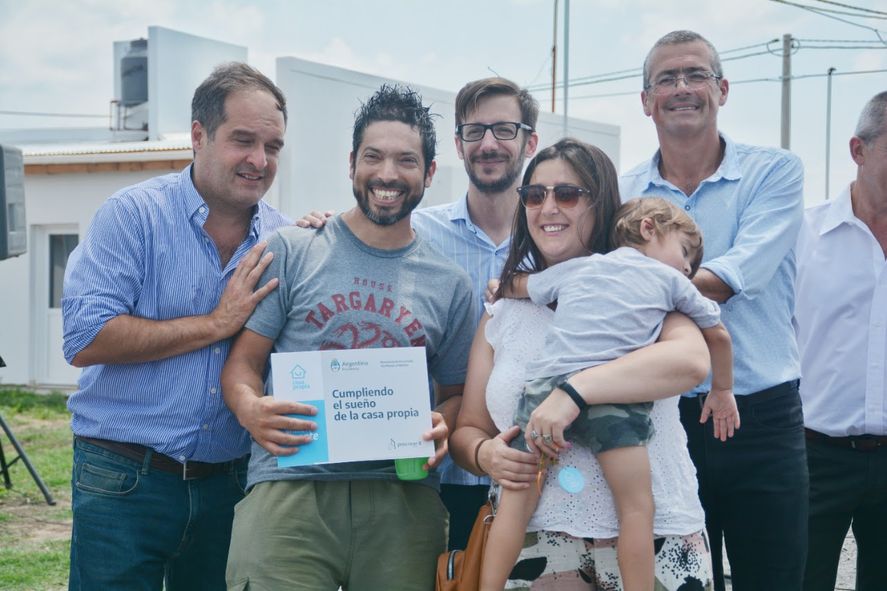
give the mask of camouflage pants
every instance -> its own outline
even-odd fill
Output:
[[[649,417],[653,402],[628,404],[602,404],[589,406],[585,413],[578,415],[565,433],[565,437],[568,441],[587,447],[595,454],[618,448],[631,447],[646,444],[653,435],[653,426]],[[565,376],[558,376],[534,379],[526,382],[515,416],[515,423],[525,430],[531,413],[544,401],[555,387],[578,372],[574,372]],[[512,440],[511,447],[522,450],[527,450],[523,432]]]
[[[616,554],[616,538],[602,539],[575,538],[563,532],[527,532],[522,551],[504,589],[531,591],[622,591]],[[710,551],[704,530],[687,536],[658,536],[654,538],[654,568],[655,580],[654,591],[711,591],[713,587]]]

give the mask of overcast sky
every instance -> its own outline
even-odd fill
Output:
[[[535,88],[551,81],[554,0],[449,0],[443,3],[418,0],[155,0],[148,2],[129,0],[0,0],[0,111],[106,114],[113,94],[112,42],[147,36],[147,26],[156,25],[249,47],[249,62],[274,77],[276,57],[293,56],[453,91],[469,80],[498,74]],[[866,19],[831,13],[832,18],[772,0],[574,0],[570,3],[569,72],[570,80],[640,67],[650,46],[663,34],[683,27],[704,34],[723,54],[725,74],[732,84],[727,104],[720,111],[720,128],[737,141],[767,145],[780,145],[780,82],[744,82],[781,76],[781,37],[788,32],[801,41],[791,60],[794,76],[823,75],[834,66],[831,129],[831,189],[833,195],[856,174],[846,147],[862,105],[877,92],[887,89],[887,72],[851,75],[854,71],[887,70],[887,15],[872,13]],[[651,155],[657,146],[653,123],[643,115],[639,97],[641,82],[640,75],[626,80],[570,87],[569,114],[622,127],[620,169],[625,170]],[[825,195],[826,77],[810,77],[793,80],[791,148],[804,160],[807,173],[806,202],[820,202]],[[105,125],[102,119],[69,119],[0,114],[0,128]],[[844,0],[843,4],[887,12],[884,0]],[[797,4],[843,12],[850,10],[824,0],[790,0]],[[563,80],[563,4],[560,0],[558,79]],[[546,111],[551,109],[551,89],[535,93]],[[562,93],[559,89],[555,112],[563,112]],[[589,95],[632,93],[604,98]],[[762,54],[728,61],[731,56]],[[546,146],[558,138],[542,138]],[[835,20],[846,19],[867,28]],[[447,140],[440,149],[453,149]]]

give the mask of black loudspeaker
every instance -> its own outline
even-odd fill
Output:
[[[0,146],[0,260],[24,254],[27,248],[24,183],[24,167],[22,153],[19,149],[9,146]]]

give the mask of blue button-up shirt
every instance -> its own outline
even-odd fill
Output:
[[[721,305],[722,320],[733,338],[734,370],[734,390],[737,395],[750,394],[800,377],[798,350],[791,322],[794,304],[795,257],[793,249],[803,217],[803,166],[796,156],[785,150],[738,144],[721,134],[725,147],[724,157],[718,169],[688,196],[677,187],[662,177],[659,171],[660,152],[620,178],[620,191],[624,200],[639,196],[660,196],[666,198],[687,211],[700,227],[704,238],[704,257],[702,266],[716,275],[734,291],[735,295]],[[694,389],[695,393],[709,391],[710,379]]]
[[[290,221],[262,201],[255,208],[248,235],[223,269],[213,239],[202,229],[210,210],[192,183],[189,167],[182,172],[158,177],[117,192],[100,207],[84,239],[68,259],[62,304],[64,327],[64,355],[69,361],[92,342],[107,321],[121,314],[160,321],[209,313],[216,307],[230,276],[248,249],[267,233]],[[82,372],[78,390],[69,399],[74,434],[143,445],[179,460],[221,462],[242,456],[249,451],[249,437],[223,402],[219,376],[231,343],[228,338],[198,350],[152,362],[90,366]]]
[[[507,238],[497,246],[484,231],[473,223],[469,216],[467,195],[452,203],[414,210],[411,219],[411,223],[416,232],[442,254],[452,260],[470,275],[475,291],[476,309],[476,325],[484,311],[485,292],[488,280],[499,277],[507,257],[511,238]],[[473,485],[489,484],[489,478],[476,476],[460,468],[447,456],[440,469],[442,482],[446,484]]]

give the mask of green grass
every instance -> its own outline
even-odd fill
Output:
[[[70,481],[72,458],[69,416],[65,406],[66,396],[58,393],[40,394],[20,389],[0,388],[0,412],[57,502],[56,506],[48,506],[22,460],[16,461],[9,471],[13,486],[9,491],[0,483],[0,554],[0,590],[19,591],[64,589],[67,584],[70,526]],[[0,439],[7,461],[11,461],[17,453],[1,430]]]
[[[67,587],[69,542],[65,541],[51,541],[42,544],[20,548],[6,548],[0,549],[0,588],[9,590],[34,591],[42,591],[50,589],[62,589]]]

